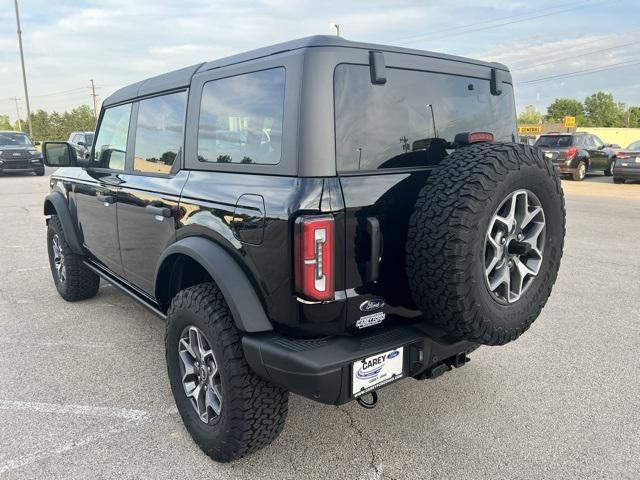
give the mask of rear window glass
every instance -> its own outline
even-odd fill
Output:
[[[559,148],[572,146],[572,135],[555,135],[549,136],[543,135],[536,141],[535,146],[538,147],[550,147]]]
[[[198,160],[202,162],[257,164],[276,164],[280,162],[281,150],[285,84],[285,68],[277,68],[207,82],[203,88],[198,137]]]
[[[435,165],[447,155],[447,148],[457,133],[480,131],[493,133],[495,141],[515,141],[515,112],[512,87],[504,83],[502,95],[496,96],[490,95],[490,81],[474,78],[391,68],[386,68],[387,82],[383,85],[372,85],[369,66],[342,64],[336,68],[334,79],[335,92],[336,155],[338,171],[367,170]]]
[[[631,144],[626,148],[629,150],[640,150],[640,141],[637,141]]]

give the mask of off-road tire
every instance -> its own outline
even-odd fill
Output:
[[[47,247],[50,267],[56,289],[62,298],[71,302],[92,298],[96,295],[99,289],[100,277],[85,266],[83,262],[84,256],[73,253],[66,239],[59,219],[56,215],[52,215],[48,222],[47,233]],[[55,266],[52,244],[53,239],[56,234],[58,237],[60,246],[64,255],[65,268],[66,270],[65,280],[61,281]]]
[[[614,159],[610,161],[609,165],[605,171],[604,170],[604,175],[607,176],[613,176],[613,169],[617,160]]]
[[[410,222],[407,245],[407,272],[413,299],[428,320],[440,326],[455,336],[486,345],[504,344],[514,340],[527,330],[545,305],[557,276],[562,254],[565,230],[565,216],[564,199],[560,181],[550,161],[546,159],[539,150],[526,145],[482,143],[460,148],[446,158],[432,174],[419,194]],[[512,303],[502,304],[494,299],[484,279],[484,245],[486,233],[493,214],[507,195],[517,189],[528,189],[538,197],[544,210],[546,225],[543,260],[538,273],[520,299]]]
[[[288,392],[258,377],[249,367],[244,357],[240,333],[234,323],[232,316],[220,290],[212,283],[203,283],[180,291],[173,299],[168,312],[165,339],[168,374],[175,401],[186,428],[198,446],[211,458],[220,462],[227,462],[240,458],[268,445],[277,438],[283,429],[288,411]],[[215,417],[207,424],[201,421],[186,395],[183,385],[178,355],[178,346],[183,330],[189,326],[195,326],[203,332],[212,343],[211,347],[217,361],[222,387],[222,406],[220,415]]]
[[[575,170],[571,174],[571,179],[574,181],[583,181],[586,177],[586,168],[587,170],[586,164],[584,161],[580,161],[577,166]],[[583,167],[584,165],[584,174],[580,172],[582,172],[581,167]]]
[[[625,183],[625,178],[617,177],[613,177],[613,183],[616,184],[621,184]]]

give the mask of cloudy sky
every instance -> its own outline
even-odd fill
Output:
[[[332,22],[341,24],[343,36],[349,39],[438,51],[506,63],[513,71],[518,109],[532,103],[542,110],[558,96],[581,99],[597,90],[612,92],[618,101],[640,105],[640,0],[537,0],[533,1],[465,0],[368,0],[364,1],[276,0],[205,1],[201,0],[19,0],[32,111],[39,108],[62,111],[91,102],[89,84],[93,77],[102,99],[123,85],[180,67],[303,36],[332,33],[328,25]],[[23,97],[13,0],[0,0],[0,113],[16,117],[13,97]]]

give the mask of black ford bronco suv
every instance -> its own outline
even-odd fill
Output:
[[[367,407],[375,404],[378,388],[404,378],[429,379],[463,365],[477,345],[501,345],[516,339],[534,322],[548,298],[557,275],[563,247],[565,220],[563,193],[551,162],[536,148],[517,144],[513,88],[506,66],[435,53],[351,42],[337,37],[319,36],[298,40],[175,71],[125,87],[104,100],[89,161],[79,166],[73,147],[61,141],[44,144],[47,165],[60,167],[50,179],[51,191],[44,203],[50,264],[56,288],[66,301],[84,300],[97,294],[100,278],[107,280],[166,320],[166,355],[168,374],[178,410],[195,442],[217,461],[233,461],[270,443],[283,430],[289,391],[326,404],[343,404],[355,399]]]

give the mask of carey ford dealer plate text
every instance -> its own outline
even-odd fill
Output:
[[[368,357],[354,362],[352,370],[352,394],[357,397],[393,381],[402,378],[403,372],[403,346],[395,349]]]

